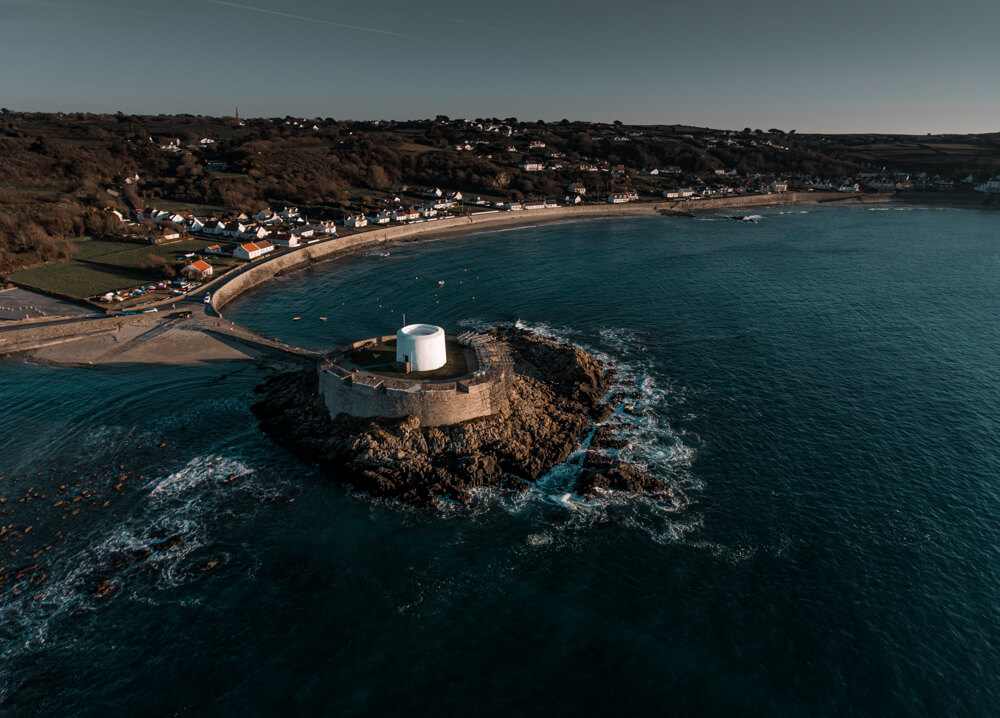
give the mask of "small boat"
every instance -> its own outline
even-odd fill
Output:
[[[320,317],[318,318],[322,321],[327,321],[327,317]]]
[[[301,319],[301,317],[297,316],[293,318],[293,321],[300,321]]]
[[[439,280],[438,283],[439,286],[443,286],[445,283],[445,281],[443,280]]]

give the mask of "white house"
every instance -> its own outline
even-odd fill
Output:
[[[434,187],[430,187],[425,189],[424,194],[429,197],[439,197],[443,196],[443,192],[438,188]]]
[[[274,246],[267,242],[263,242],[264,246],[260,246],[256,243],[251,242],[242,244],[235,249],[233,255],[240,259],[247,260],[251,260],[269,252],[274,250]]]
[[[295,248],[301,246],[301,244],[298,236],[290,233],[278,233],[273,239],[273,243],[284,248]]]
[[[388,224],[392,218],[388,211],[383,210],[379,212],[375,215],[369,217],[368,219],[370,223],[380,225],[384,224]]]
[[[509,211],[522,211],[523,207],[521,202],[511,201],[503,204],[502,208]]]
[[[242,237],[247,230],[247,226],[241,222],[235,221],[226,224],[222,233],[227,236],[235,238]]]
[[[577,194],[578,195],[585,195],[587,191],[585,185],[577,183],[572,184],[568,185],[567,190],[568,192]]]
[[[788,191],[788,183],[783,180],[775,180],[770,183],[769,187],[772,192],[781,193]]]
[[[190,217],[186,223],[189,231],[195,232],[199,232],[203,230],[205,226],[203,222],[196,217]]]
[[[975,191],[991,194],[992,193],[1000,193],[1000,176],[998,176],[974,187]]]
[[[346,227],[361,228],[368,225],[368,219],[363,215],[356,215],[348,216],[344,221]]]
[[[183,268],[182,272],[186,274],[189,273],[196,273],[202,276],[211,276],[213,273],[213,267],[201,259],[191,262],[191,263]]]
[[[607,196],[606,201],[613,204],[628,203],[630,200],[630,195],[626,193],[613,193]]]
[[[315,228],[308,225],[297,227],[291,230],[289,234],[299,237],[300,240],[309,238],[313,236],[315,232]]]
[[[214,254],[219,255],[224,254],[224,250],[218,245],[212,245],[205,248],[205,253],[210,254]]]
[[[458,202],[462,201],[463,197],[462,193],[459,190],[454,192],[447,192],[446,197],[451,200]]]
[[[564,198],[564,202],[569,205],[578,205],[583,203],[582,197],[578,194],[572,194],[574,195],[569,195]]]
[[[838,187],[836,191],[846,193],[852,192],[856,192],[860,191],[860,186],[856,183],[846,182]]]
[[[411,208],[407,209],[396,209],[393,214],[393,219],[399,222],[405,222],[419,219],[420,215],[417,210]]]
[[[521,164],[520,166],[523,170],[531,172],[542,171],[545,165],[540,162],[534,161],[529,161]]]
[[[154,233],[154,243],[167,242],[179,239],[181,234],[177,230],[168,228],[162,228]]]
[[[261,226],[254,226],[248,228],[244,235],[247,238],[253,240],[266,238],[270,233],[267,229]]]
[[[524,210],[543,209],[546,205],[544,200],[527,200],[522,202],[522,207]]]

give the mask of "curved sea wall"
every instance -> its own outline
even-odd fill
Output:
[[[274,276],[307,263],[321,260],[349,251],[388,241],[407,239],[446,233],[460,233],[480,229],[584,218],[651,215],[663,211],[680,211],[689,212],[739,207],[749,207],[806,203],[857,198],[858,195],[812,192],[789,192],[780,194],[738,196],[692,201],[670,201],[614,205],[610,204],[511,211],[488,211],[460,217],[452,217],[370,230],[321,242],[257,261],[214,287],[211,304],[217,310],[244,292]]]
[[[446,232],[462,232],[481,227],[494,227],[590,216],[636,215],[650,214],[675,203],[664,203],[618,206],[570,208],[566,207],[510,212],[481,212],[470,216],[446,218],[371,230],[336,238],[281,254],[252,264],[214,289],[212,300],[213,307],[219,309],[237,296],[269,278],[307,263],[321,260],[340,253],[388,241],[407,239]]]

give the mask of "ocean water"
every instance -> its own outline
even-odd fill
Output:
[[[381,248],[277,279],[225,309],[226,316],[269,335],[318,349],[393,330],[406,318],[459,330],[509,321],[580,344],[615,366],[621,382],[639,387],[641,416],[614,417],[633,444],[628,457],[675,488],[676,505],[614,494],[589,503],[572,494],[579,453],[524,495],[478,494],[471,509],[412,510],[355,496],[275,446],[258,431],[249,407],[266,372],[255,367],[63,369],[20,363],[0,364],[0,517],[3,525],[2,572],[38,564],[23,582],[0,593],[0,715],[602,715],[996,715],[1000,700],[1000,225],[994,212],[869,207],[762,211],[759,223],[654,217],[547,225]],[[117,590],[105,599],[93,594],[105,580]]]

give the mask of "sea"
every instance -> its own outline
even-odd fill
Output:
[[[477,492],[470,507],[410,508],[358,495],[272,443],[259,429],[250,408],[270,370],[246,362],[187,367],[56,368],[20,360],[0,364],[1,573],[21,572],[0,591],[0,715],[89,716],[255,715],[358,716],[987,716],[1000,714],[1000,227],[996,212],[889,205],[755,210],[754,222],[723,216],[618,218],[521,227],[413,243],[387,244],[275,279],[223,309],[224,316],[269,336],[317,350],[396,330],[404,321],[435,323],[453,332],[513,324],[586,348],[615,370],[619,387],[640,393],[635,416],[618,411],[611,420],[630,445],[622,455],[672,488],[676,501],[612,493],[590,501],[572,493],[583,449],[522,494]]]

